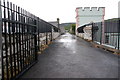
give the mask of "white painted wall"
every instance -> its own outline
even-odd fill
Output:
[[[84,27],[83,31],[84,29],[84,39],[91,40],[92,40],[92,25]]]
[[[90,7],[92,8],[88,7],[83,7],[85,8],[81,7],[77,7],[79,8],[76,8],[76,25],[77,23],[76,28],[76,33],[78,36],[77,29],[77,28],[82,26],[86,24],[88,24],[92,22],[99,22],[104,21],[105,12],[105,8],[103,7]]]
[[[53,34],[53,39],[55,39],[59,37],[60,33],[58,32],[53,32],[52,36]]]

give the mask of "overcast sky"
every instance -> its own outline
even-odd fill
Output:
[[[116,18],[118,17],[118,3],[120,0],[9,0],[9,1],[14,3],[28,11],[34,14],[42,19],[46,21],[56,21],[56,18],[60,18],[60,23],[70,22],[74,22],[76,21],[75,18],[76,14],[75,11],[76,7],[104,7],[106,8],[105,15],[105,19]]]

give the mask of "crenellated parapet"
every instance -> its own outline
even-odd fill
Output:
[[[77,17],[78,16],[85,16],[83,15],[88,16],[92,16],[96,15],[97,16],[104,16],[105,11],[105,7],[79,7],[77,8],[76,9],[76,10],[78,13]]]

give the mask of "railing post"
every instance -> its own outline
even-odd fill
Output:
[[[51,42],[53,38],[52,39],[53,35],[52,34],[53,34],[52,30],[52,26],[51,28]]]
[[[37,38],[37,29],[38,25],[37,27],[37,21],[35,19],[34,25],[35,23],[36,27],[34,27],[34,39],[35,51],[35,60],[39,59],[36,57],[38,57],[37,53],[38,51]]]
[[[0,1],[0,80],[2,79],[2,15],[1,4],[1,0]]]
[[[101,25],[100,28],[101,26],[100,38],[100,43],[102,46],[102,23],[101,21]]]
[[[92,43],[94,40],[93,41],[94,36],[94,30],[93,32],[94,23],[92,23]]]
[[[120,50],[119,46],[120,46],[119,44],[120,42],[119,43],[120,39],[119,40],[120,36],[120,18],[118,21],[118,50]]]
[[[34,38],[35,44],[35,60],[37,60],[37,55],[38,57],[37,53],[38,49],[37,42],[37,34],[36,32],[34,37],[35,39]]]
[[[38,34],[37,38],[38,42],[37,40],[38,44],[37,43],[38,47],[38,50],[40,50],[40,38],[39,34],[40,36],[39,29],[39,25],[40,27],[39,22],[39,17],[37,17],[37,36]]]
[[[105,21],[103,21],[102,24],[102,44],[105,44]]]
[[[48,33],[46,31],[46,46],[48,43]]]

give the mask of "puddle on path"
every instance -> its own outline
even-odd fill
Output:
[[[61,38],[57,41],[60,42],[67,43],[76,42],[75,36],[72,35],[68,33],[66,33],[66,34],[61,36]]]

